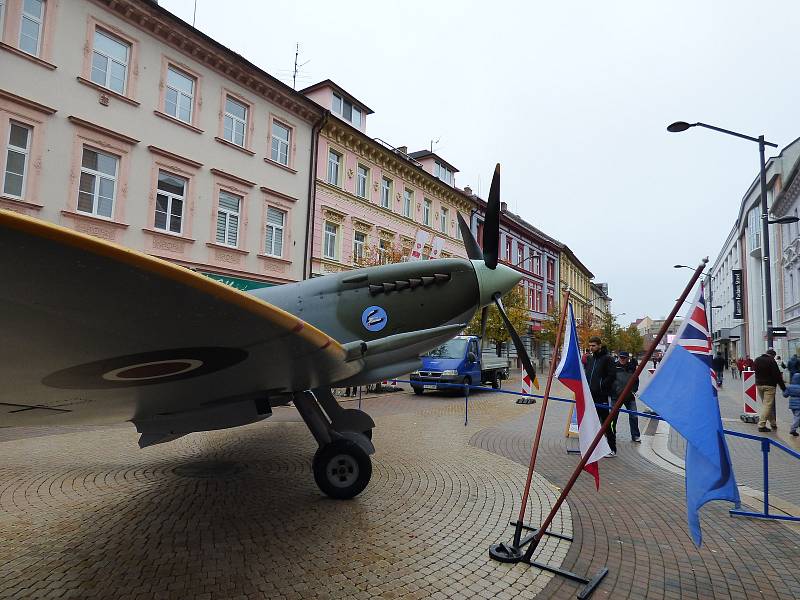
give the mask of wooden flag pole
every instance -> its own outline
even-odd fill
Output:
[[[519,548],[529,494],[545,416],[555,370],[557,364],[556,357],[561,345],[571,291],[568,286],[564,292],[562,307],[564,307],[561,315],[547,381],[544,393],[535,437],[533,443],[525,487],[515,530],[513,544]]]
[[[595,449],[617,415],[625,399],[630,393],[635,382],[638,378],[653,354],[657,345],[666,332],[706,266],[709,259],[705,258],[699,265],[667,318],[662,325],[658,333],[653,340],[643,359],[639,363],[636,370],[620,394],[588,449],[582,457],[549,513],[539,528],[534,534],[523,558],[525,562],[530,561],[535,550],[573,486]]]

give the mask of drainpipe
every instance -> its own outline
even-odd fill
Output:
[[[303,268],[303,280],[307,279],[311,277],[313,254],[313,240],[315,208],[316,186],[316,171],[318,159],[319,135],[322,129],[327,122],[331,111],[325,110],[323,116],[313,125],[312,130],[311,151],[309,181],[309,193],[307,215],[307,224],[304,253]]]

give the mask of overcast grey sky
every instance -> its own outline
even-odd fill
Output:
[[[677,135],[665,132],[673,120],[701,121],[756,136],[763,134],[782,147],[800,135],[800,98],[797,72],[800,23],[800,2],[793,0],[678,0],[660,1],[625,0],[499,1],[315,1],[197,0],[197,27],[290,85],[295,43],[300,42],[302,69],[298,89],[329,77],[376,111],[368,120],[368,134],[414,150],[430,147],[431,139],[440,138],[434,149],[460,169],[455,183],[486,193],[494,163],[502,163],[501,198],[529,222],[569,245],[600,282],[609,282],[613,310],[623,324],[648,313],[653,318],[666,315],[691,273],[671,268],[674,263],[695,264],[706,255],[713,261],[735,220],[741,197],[758,172],[758,145],[698,128]],[[191,24],[194,0],[161,0],[161,4]]]

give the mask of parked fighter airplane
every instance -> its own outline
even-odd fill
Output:
[[[499,297],[518,283],[520,275],[497,262],[499,227],[499,164],[490,191],[485,229],[486,258],[459,214],[460,225],[470,258],[432,260],[371,267],[263,289],[246,294],[177,265],[36,219],[0,209],[0,427],[132,422],[140,434],[140,447],[168,441],[192,432],[234,427],[270,417],[272,407],[293,401],[320,447],[313,458],[314,477],[321,490],[334,498],[350,498],[361,492],[370,480],[373,420],[363,411],[342,408],[333,397],[330,387],[367,384],[418,369],[420,354],[457,335],[478,308],[494,303],[504,312]],[[533,370],[513,327],[509,330],[529,371]]]

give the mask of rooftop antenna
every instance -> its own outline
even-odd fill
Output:
[[[196,17],[197,4],[197,0],[194,0],[194,6],[193,17],[192,26],[195,27]]]
[[[431,139],[430,146],[430,151],[433,152],[434,150],[434,144],[435,144],[439,143],[440,139],[440,137],[438,137],[434,139]]]
[[[299,69],[309,63],[310,61],[306,61],[298,65],[299,53],[299,42],[296,45],[296,51],[294,64],[293,77],[293,89],[297,90],[296,89],[296,81]]]

